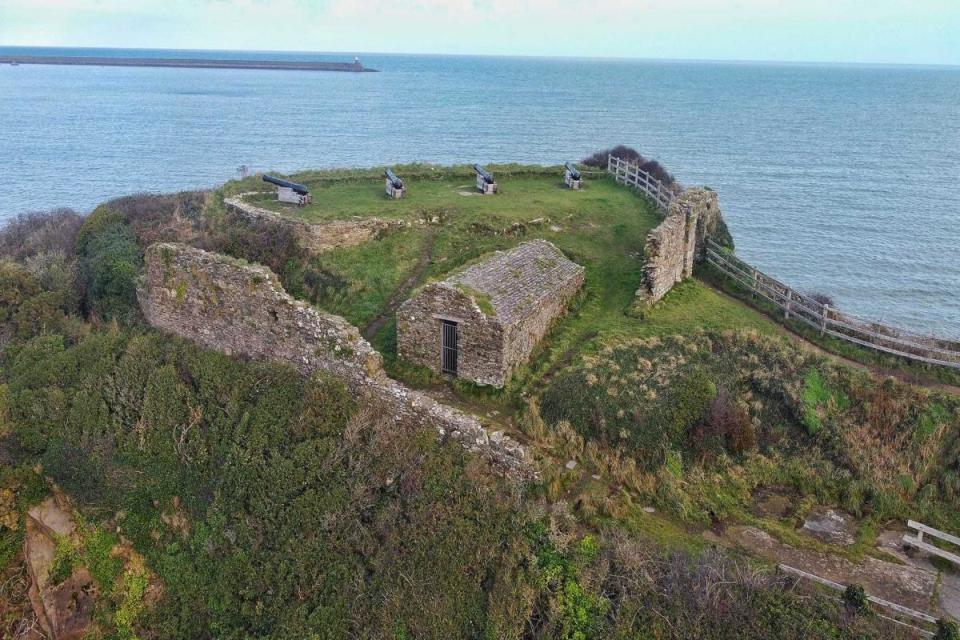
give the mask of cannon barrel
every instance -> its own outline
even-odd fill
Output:
[[[495,180],[492,174],[488,172],[485,168],[478,164],[474,164],[473,167],[477,174],[478,174],[489,184],[495,183]]]
[[[309,190],[303,185],[267,175],[263,175],[263,181],[276,185],[276,186],[288,188],[301,195],[309,195]]]
[[[566,162],[564,166],[570,172],[572,179],[577,180],[581,180],[581,175],[578,169],[574,164],[570,162]]]
[[[394,188],[401,189],[405,186],[403,182],[390,168],[386,168],[384,172],[385,177],[390,181]]]

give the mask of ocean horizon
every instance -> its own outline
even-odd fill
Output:
[[[923,65],[669,60],[307,52],[0,47],[0,55],[91,55],[141,57],[229,56],[234,59],[349,61],[356,56],[376,74],[324,72],[0,65],[0,158],[8,183],[0,195],[0,221],[28,211],[68,207],[84,212],[109,199],[127,194],[210,188],[236,176],[237,167],[279,171],[402,163],[520,162],[555,165],[622,143],[662,162],[682,184],[714,187],[742,258],[797,289],[830,295],[841,310],[911,329],[960,338],[960,242],[955,228],[960,192],[960,67]]]

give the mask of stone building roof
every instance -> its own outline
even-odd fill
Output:
[[[446,283],[472,296],[482,306],[481,299],[488,301],[498,319],[505,325],[520,320],[535,312],[542,302],[553,297],[568,283],[584,271],[583,267],[567,259],[560,250],[548,241],[538,239],[523,243],[509,250],[496,252],[488,258],[448,277]]]

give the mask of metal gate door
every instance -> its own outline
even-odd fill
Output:
[[[458,340],[457,323],[451,321],[441,320],[441,368],[442,372],[454,375],[457,375],[458,357]]]

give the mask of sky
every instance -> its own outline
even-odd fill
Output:
[[[0,0],[0,46],[51,46],[342,52],[352,54],[367,52],[516,55],[674,59],[927,64],[960,65],[960,0]]]

